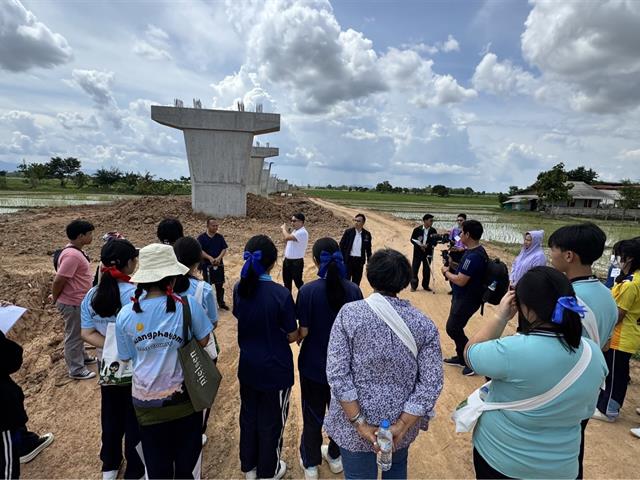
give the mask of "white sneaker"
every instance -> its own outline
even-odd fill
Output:
[[[315,480],[319,478],[319,476],[317,466],[314,466],[306,468],[305,469],[304,464],[302,458],[300,458],[300,465],[303,470],[304,474],[305,480]]]
[[[202,434],[202,446],[204,447],[206,444],[208,439],[206,434]]]
[[[640,438],[640,428],[632,428],[634,429],[630,429],[631,434],[639,438]]]
[[[111,471],[103,471],[102,474],[102,480],[116,480],[117,478],[118,470],[113,470]]]
[[[335,459],[331,458],[328,453],[329,447],[328,445],[321,445],[321,454],[323,458],[327,462],[332,473],[337,474],[343,472],[343,467],[342,463],[341,456]]]
[[[280,460],[279,466],[278,470],[273,478],[275,479],[273,480],[278,480],[282,478],[285,474],[287,469],[287,464],[282,460]]]
[[[248,472],[245,472],[245,480],[256,480],[257,478],[257,468],[255,468]]]
[[[69,377],[73,379],[80,380],[87,380],[96,377],[96,373],[88,369],[84,368],[81,372],[74,374],[69,374]]]
[[[596,408],[591,418],[593,419],[611,423],[615,422],[615,417],[610,417],[604,414],[603,414]]]
[[[640,407],[637,407],[635,410],[638,415],[640,415]]]

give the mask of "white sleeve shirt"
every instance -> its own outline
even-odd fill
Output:
[[[308,233],[304,227],[304,226],[299,229],[294,230],[290,233],[295,237],[296,237],[297,241],[293,241],[289,240],[286,243],[284,255],[286,259],[299,259],[304,258],[308,242]]]

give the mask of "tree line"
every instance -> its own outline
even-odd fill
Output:
[[[155,194],[177,194],[190,192],[190,177],[182,177],[178,180],[157,179],[150,173],[127,172],[115,167],[98,169],[94,174],[87,174],[81,170],[82,166],[80,160],[74,157],[51,157],[50,161],[43,163],[28,163],[24,161],[17,167],[17,172],[23,179],[24,183],[35,189],[46,179],[57,179],[61,188],[66,188],[69,183],[73,184],[76,189],[95,188],[101,191],[111,191],[117,193]],[[0,188],[6,188],[7,171],[0,171]]]
[[[486,191],[475,191],[470,187],[448,187],[444,185],[429,185],[423,188],[417,187],[407,187],[393,186],[387,179],[372,188],[360,186],[336,185],[329,184],[324,187],[318,187],[330,190],[340,190],[364,192],[369,192],[392,193],[432,195],[436,196],[445,197],[452,195],[465,195],[469,196],[476,195],[487,195]],[[307,188],[311,188],[310,184]]]

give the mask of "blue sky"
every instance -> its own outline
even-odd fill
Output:
[[[531,184],[539,171],[561,161],[571,168],[582,165],[596,169],[604,180],[640,179],[640,56],[640,2],[634,1],[388,1],[264,0],[147,2],[0,0],[0,169],[22,162],[46,161],[50,156],[77,156],[87,171],[113,166],[128,171],[150,172],[167,178],[189,175],[181,133],[150,121],[150,105],[199,98],[205,108],[231,109],[241,99],[249,110],[262,103],[265,111],[282,114],[281,132],[255,138],[281,148],[272,172],[297,184],[374,184],[384,180],[403,186],[447,185],[494,191]]]

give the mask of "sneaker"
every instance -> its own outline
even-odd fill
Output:
[[[287,464],[282,460],[280,460],[279,466],[278,470],[273,478],[275,479],[273,480],[278,480],[282,478],[285,474],[287,469]]]
[[[457,355],[455,356],[451,356],[453,357],[443,359],[444,364],[458,367],[462,368],[466,366],[465,365]]]
[[[94,356],[87,356],[86,358],[85,356],[84,363],[86,365],[92,365],[97,363],[97,358]]]
[[[635,411],[639,416],[640,414],[640,407],[637,407],[635,410]]]
[[[466,376],[472,376],[476,375],[475,371],[469,367],[465,365],[462,371],[462,374]]]
[[[321,454],[323,459],[327,462],[332,473],[337,474],[342,472],[343,468],[342,461],[340,456],[334,459],[331,458],[329,454],[329,445],[321,445]]]
[[[453,295],[453,291],[450,291],[446,293],[449,295]]]
[[[634,429],[630,429],[630,433],[635,436],[639,438],[640,438],[640,428],[632,428]]]
[[[95,372],[85,368],[85,369],[80,372],[76,374],[69,374],[69,377],[73,379],[80,380],[86,380],[94,378],[96,376]]]
[[[300,458],[300,465],[304,473],[304,476],[305,480],[315,480],[319,478],[318,470],[317,466],[313,466],[305,468],[304,465],[302,458]]]
[[[615,422],[615,417],[610,417],[600,412],[598,408],[597,407],[591,418],[594,419],[611,423]]]
[[[220,306],[219,304],[219,308],[223,310],[227,310],[226,311],[230,310],[229,306],[225,304],[221,304]]]
[[[424,290],[427,291],[431,291],[433,290],[429,287],[425,287]]]
[[[412,292],[416,292],[416,289],[415,288],[411,288],[410,292],[411,291]]]
[[[22,465],[29,462],[32,460],[47,447],[52,443],[54,439],[54,435],[51,433],[46,433],[40,437],[32,450],[24,455],[21,456],[19,460]]]
[[[257,468],[255,468],[245,473],[244,472],[245,478],[245,480],[256,480],[257,478]]]
[[[102,480],[116,480],[119,470],[114,470],[110,471],[103,471],[102,474]]]
[[[206,444],[208,439],[206,434],[202,434],[202,446],[204,447]]]

